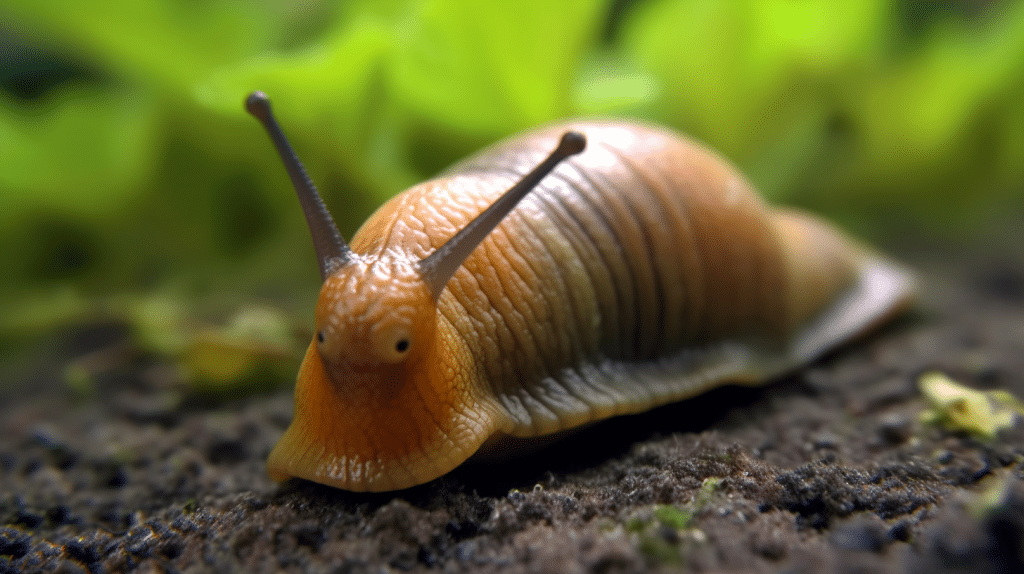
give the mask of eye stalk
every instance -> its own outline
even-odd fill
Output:
[[[586,144],[586,137],[579,132],[567,131],[562,136],[557,147],[549,156],[499,197],[496,201],[459,231],[434,252],[420,262],[420,267],[424,280],[430,285],[435,300],[439,297],[450,278],[470,254],[505,217],[514,209],[517,204],[566,158],[584,151]]]
[[[346,264],[349,258],[350,249],[342,237],[333,219],[291,145],[274,117],[268,96],[259,90],[249,95],[245,102],[246,110],[262,123],[275,146],[293,183],[309,226],[320,267],[322,279],[325,280],[335,269]]]

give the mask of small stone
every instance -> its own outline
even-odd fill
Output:
[[[888,537],[893,540],[904,542],[910,541],[911,531],[909,525],[905,522],[902,521],[892,526],[888,533]]]
[[[888,416],[881,419],[878,429],[878,433],[883,442],[893,446],[902,444],[908,440],[912,433],[912,425],[910,420],[904,417],[898,416]]]
[[[888,536],[883,533],[879,524],[869,519],[854,519],[843,523],[834,528],[830,539],[834,545],[851,550],[878,552],[882,550]]]

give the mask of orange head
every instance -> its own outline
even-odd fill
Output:
[[[270,456],[268,466],[272,477],[281,480],[294,476],[351,490],[391,490],[425,482],[450,470],[467,458],[483,439],[475,438],[488,430],[482,413],[464,412],[477,404],[463,380],[439,365],[436,302],[415,261],[390,253],[375,257],[351,255],[349,261],[325,280],[316,308],[316,332],[298,376],[294,420]]]
[[[277,480],[298,477],[354,491],[395,490],[426,482],[447,472],[468,458],[494,431],[498,417],[492,404],[479,395],[480,386],[468,383],[475,372],[465,339],[452,332],[452,325],[438,321],[437,300],[451,277],[470,253],[547,173],[566,157],[584,150],[584,137],[570,131],[563,138],[555,152],[433,253],[423,259],[387,246],[372,254],[355,254],[344,241],[272,116],[266,96],[257,91],[246,101],[247,109],[263,122],[281,154],[297,190],[312,233],[324,282],[316,308],[316,333],[300,369],[295,394],[295,418],[267,460],[271,477]]]

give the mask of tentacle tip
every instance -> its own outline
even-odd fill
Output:
[[[579,132],[573,131],[567,131],[561,138],[558,148],[559,155],[566,157],[577,154],[584,151],[587,143],[586,136]]]
[[[259,118],[267,116],[270,110],[270,101],[268,96],[264,92],[256,90],[250,94],[245,101],[245,108],[250,114]]]

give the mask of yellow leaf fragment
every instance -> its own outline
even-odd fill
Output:
[[[276,387],[275,381],[289,381],[290,377],[281,375],[282,371],[293,369],[295,361],[300,354],[288,319],[283,313],[268,307],[250,306],[242,309],[225,327],[205,327],[192,333],[181,355],[181,360],[190,374],[195,391],[225,390],[251,379],[256,379],[261,387]]]
[[[959,384],[940,371],[931,371],[921,375],[918,384],[921,391],[930,404],[930,408],[921,413],[921,420],[928,423],[941,425],[951,430],[968,432],[982,438],[993,439],[999,431],[1013,427],[1018,416],[1024,416],[1024,404],[1004,390],[982,391],[970,388]]]

